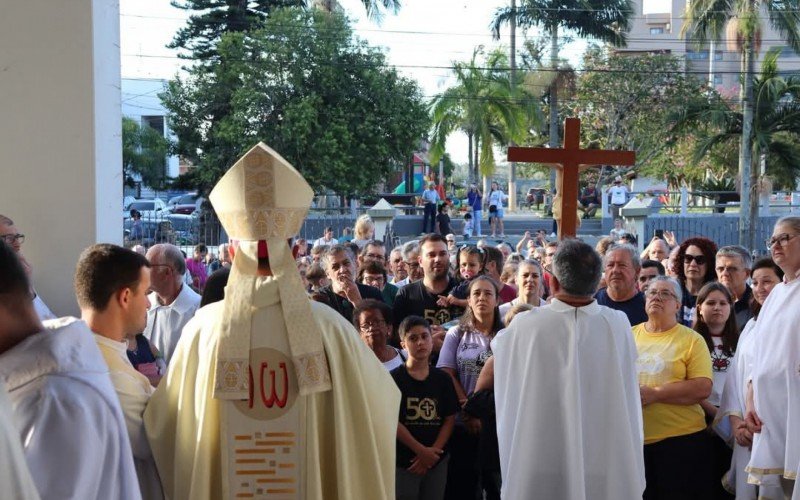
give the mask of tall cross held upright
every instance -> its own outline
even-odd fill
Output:
[[[561,175],[557,176],[557,192],[562,202],[561,219],[558,225],[560,239],[576,236],[579,172],[589,167],[600,165],[635,165],[635,152],[627,151],[580,149],[580,119],[568,117],[565,121],[564,142],[563,148],[541,148],[509,147],[508,152],[508,160],[514,162],[528,162],[543,163],[559,169]]]

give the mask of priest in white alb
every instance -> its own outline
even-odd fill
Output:
[[[502,477],[502,498],[506,500],[525,500],[533,498],[556,498],[564,500],[612,500],[641,498],[645,487],[644,473],[642,413],[636,367],[637,351],[626,314],[597,304],[593,297],[602,269],[601,259],[592,247],[576,240],[566,240],[561,243],[553,259],[552,304],[519,314],[491,343],[494,360],[494,385],[497,414],[497,429]]]
[[[30,297],[30,286],[22,265],[8,245],[0,240],[0,384],[8,391],[8,401],[0,401],[3,411],[11,412],[30,474],[42,500],[88,499],[141,500],[141,496],[130,444],[120,403],[109,378],[109,372],[87,324],[74,318],[63,318],[41,322]],[[14,453],[0,455],[0,498],[19,499],[37,498],[32,494],[17,495],[7,476],[13,472]]]
[[[800,488],[795,486],[800,469],[800,334],[797,327],[800,322],[800,240],[800,216],[785,216],[777,221],[768,245],[774,261],[784,272],[784,282],[775,286],[763,305],[752,334],[757,339],[752,360],[751,376],[745,421],[753,436],[752,450],[749,465],[745,468],[750,483],[780,489],[786,499],[800,500]]]
[[[273,150],[260,143],[229,169],[211,193],[210,200],[230,238],[238,240],[224,301],[202,307],[185,327],[167,373],[149,402],[144,422],[167,498],[178,500],[253,498],[349,500],[354,499],[388,499],[394,497],[394,452],[400,394],[388,373],[362,342],[351,324],[327,306],[308,301],[287,239],[299,231],[314,195],[300,174]]]

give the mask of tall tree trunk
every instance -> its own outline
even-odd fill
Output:
[[[477,183],[479,179],[474,175],[473,156],[473,134],[470,132],[467,133],[468,139],[468,175],[471,182]]]
[[[560,143],[558,125],[559,125],[558,112],[558,25],[555,24],[550,27],[551,49],[551,70],[553,73],[553,82],[550,89],[549,102],[549,146],[552,148],[560,148]],[[556,186],[556,169],[550,169],[550,178],[551,192],[555,192]]]
[[[475,175],[476,179],[480,179],[481,177],[479,158],[480,141],[477,135],[475,135],[474,140],[474,152],[473,150],[474,157],[474,161]]]
[[[751,250],[755,248],[755,233],[753,225],[757,220],[753,215],[757,214],[758,204],[758,197],[754,195],[753,190],[757,188],[757,183],[752,182],[753,169],[752,162],[752,133],[754,117],[753,100],[753,84],[755,60],[754,33],[746,34],[742,55],[743,86],[740,92],[740,96],[743,112],[743,118],[742,135],[740,143],[739,174],[741,181],[741,194],[739,224],[739,241],[741,245]],[[751,9],[753,0],[748,0]]]
[[[516,80],[516,0],[511,0],[512,15],[510,21],[510,80],[512,96],[515,96]],[[508,187],[509,203],[508,212],[516,212],[517,202],[516,175],[516,162],[511,162],[509,166],[509,178]],[[510,146],[516,146],[512,140]]]

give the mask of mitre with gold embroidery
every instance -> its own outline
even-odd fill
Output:
[[[301,395],[330,390],[331,380],[320,329],[316,323],[287,240],[299,232],[312,200],[313,192],[300,173],[277,153],[263,143],[259,143],[238,160],[219,181],[210,194],[209,198],[224,228],[231,239],[239,240],[225,293],[215,369],[214,397],[219,399],[248,400],[250,382],[248,373],[253,301],[257,281],[259,241],[265,241],[272,274],[278,283],[281,305],[293,362],[297,373],[299,387]]]

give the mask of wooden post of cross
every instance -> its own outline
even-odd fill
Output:
[[[580,149],[580,119],[568,117],[565,121],[564,142],[563,148],[541,148],[509,147],[508,152],[508,160],[514,162],[543,163],[562,170],[557,191],[561,196],[562,209],[558,235],[560,240],[576,236],[576,229],[579,176],[580,171],[592,166],[603,165],[635,165],[635,152],[629,151],[599,150],[590,149],[584,150]]]

